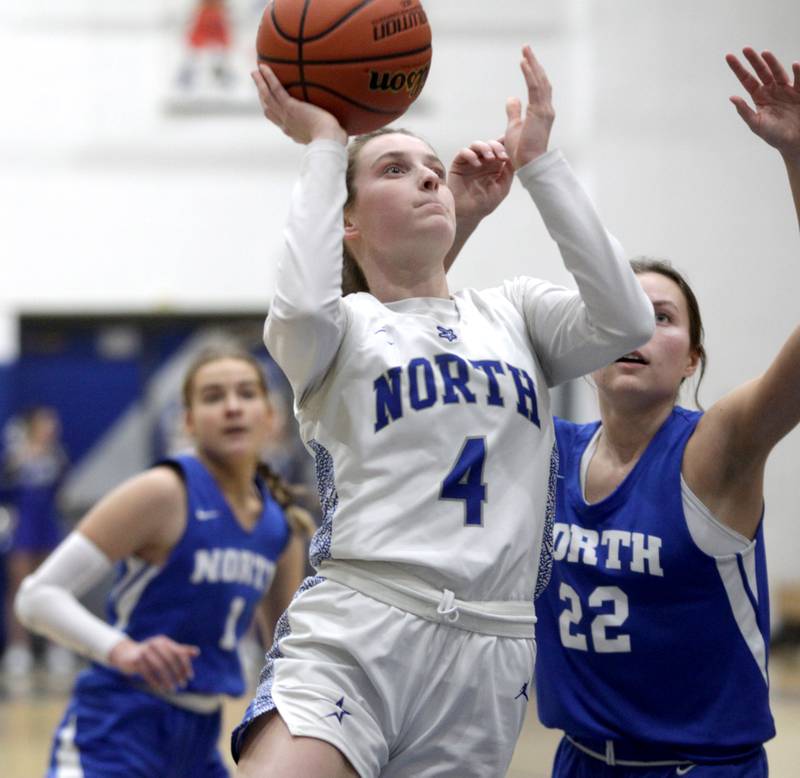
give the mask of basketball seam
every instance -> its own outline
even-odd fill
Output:
[[[430,50],[432,46],[428,45],[424,47],[386,55],[341,59],[307,59],[303,61],[303,65],[355,64],[361,62],[381,61],[395,59],[416,54],[423,53]],[[275,57],[271,57],[259,54],[258,57],[259,61],[267,63],[298,65],[296,60],[287,58]]]
[[[297,38],[292,37],[282,29],[278,23],[276,14],[275,3],[273,3],[271,9],[271,20],[274,28],[277,34],[281,37],[288,42],[294,43],[297,42]]]
[[[361,0],[363,1],[337,20],[328,28],[311,37],[305,38],[305,42],[313,42],[327,35],[365,7],[374,2],[374,0]],[[301,37],[303,33],[301,28]]]
[[[307,14],[312,0],[305,0],[300,22],[297,55],[297,61],[301,86],[303,93],[303,97],[304,101],[309,102],[308,92],[306,87],[303,56],[303,45],[305,41],[304,36],[304,28]]]
[[[336,21],[328,28],[313,36],[307,37],[303,37],[303,25],[301,24],[300,36],[296,37],[290,35],[281,28],[277,23],[275,12],[275,6],[272,7],[272,17],[273,25],[276,31],[282,38],[288,42],[296,43],[303,42],[307,43],[316,41],[327,35],[355,14],[375,0],[364,0],[360,5],[353,8],[346,14]],[[305,11],[311,1],[308,0],[304,9],[304,19],[305,17]]]

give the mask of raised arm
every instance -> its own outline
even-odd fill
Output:
[[[527,316],[532,337],[550,384],[554,385],[601,367],[645,342],[651,337],[654,325],[653,308],[624,257],[621,247],[606,231],[590,199],[559,151],[547,151],[554,114],[551,102],[551,88],[545,72],[528,46],[523,49],[521,67],[528,93],[528,102],[524,113],[519,99],[509,98],[506,108],[508,122],[505,134],[505,147],[520,180],[533,199],[551,236],[556,242],[566,267],[575,279],[579,293],[550,288],[542,292],[543,285],[527,289],[521,303]]]
[[[766,459],[775,444],[800,422],[800,326],[792,333],[763,375],[742,385],[718,401],[704,416],[686,451],[684,472],[690,485],[707,506],[719,519],[747,537],[754,536],[760,518],[763,495],[763,475]],[[800,63],[793,63],[794,83],[771,51],[760,55],[750,47],[742,51],[752,68],[752,72],[732,54],[727,55],[727,62],[756,106],[752,109],[740,95],[730,98],[739,114],[753,132],[781,153],[787,170],[796,211],[800,221]]]
[[[459,151],[451,164],[448,181],[456,203],[456,234],[454,243],[445,260],[445,269],[449,270],[466,242],[483,218],[492,213],[507,195],[512,184],[514,171],[546,152],[555,115],[551,97],[552,91],[545,72],[536,60],[530,47],[525,46],[521,66],[528,90],[528,102],[524,115],[519,98],[509,98],[506,107],[508,122],[505,136],[499,140],[477,141]]]
[[[265,116],[294,141],[308,146],[302,165],[300,177],[292,192],[288,220],[284,232],[284,247],[278,262],[275,293],[265,325],[264,341],[270,353],[288,377],[298,403],[326,372],[340,344],[345,325],[341,301],[343,209],[346,198],[345,176],[347,161],[346,149],[347,135],[331,114],[309,103],[292,98],[267,66],[262,65],[252,74]]]
[[[794,82],[773,53],[766,50],[761,57],[754,49],[747,47],[742,51],[755,71],[755,76],[732,54],[727,54],[726,61],[753,101],[755,110],[740,96],[731,96],[731,101],[744,121],[753,132],[780,152],[786,166],[796,212],[800,223],[800,62],[794,62],[792,66]]]

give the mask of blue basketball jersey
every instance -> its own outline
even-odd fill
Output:
[[[545,726],[562,729],[573,736],[661,744],[682,758],[702,763],[729,759],[755,751],[776,732],[768,703],[767,653],[769,618],[765,555],[761,525],[754,541],[741,552],[713,558],[699,549],[690,534],[682,504],[681,467],[684,449],[702,414],[675,407],[627,478],[606,498],[590,506],[584,501],[580,480],[580,458],[600,424],[577,425],[557,419],[556,434],[560,458],[552,578],[538,603],[536,682],[539,715]]]
[[[184,480],[188,502],[188,512],[185,532],[163,565],[157,567],[133,556],[119,563],[115,583],[109,595],[108,616],[110,622],[137,641],[163,633],[178,642],[197,645],[202,652],[193,661],[194,676],[184,691],[207,694],[220,693],[236,696],[244,692],[244,682],[237,649],[239,640],[252,620],[254,610],[270,585],[277,561],[289,539],[290,531],[283,512],[260,479],[256,482],[263,498],[263,513],[252,530],[245,530],[237,520],[212,476],[198,459],[190,455],[183,455],[161,462],[176,468]]]

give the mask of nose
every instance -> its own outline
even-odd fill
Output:
[[[241,409],[241,405],[240,398],[233,392],[227,395],[225,399],[225,410],[227,414],[233,414],[238,413]]]
[[[422,188],[427,191],[437,191],[441,182],[438,174],[434,171],[427,167],[422,168],[421,183]]]

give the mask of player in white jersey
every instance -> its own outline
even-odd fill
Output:
[[[223,695],[242,695],[245,682],[238,654],[239,643],[259,606],[267,623],[276,621],[304,574],[305,536],[312,519],[298,510],[285,486],[258,461],[269,428],[270,413],[266,384],[258,362],[249,353],[227,348],[200,354],[187,373],[183,391],[187,425],[196,452],[173,457],[122,484],[98,503],[35,573],[25,579],[15,604],[20,618],[28,627],[92,658],[94,663],[78,677],[69,705],[54,738],[48,778],[136,776],[187,778],[219,778],[228,774],[217,749]],[[116,562],[117,577],[109,595],[109,624],[93,615],[77,599],[102,580]]]
[[[647,344],[594,374],[602,419],[586,425],[555,421],[561,461],[552,581],[537,603],[538,654],[536,672],[537,709],[544,724],[565,731],[553,766],[553,778],[662,778],[689,773],[693,778],[760,778],[768,773],[764,744],[775,732],[769,705],[769,607],[763,534],[765,465],[772,448],[800,422],[800,327],[796,327],[765,372],[724,395],[704,414],[675,406],[681,383],[705,363],[699,304],[682,276],[661,260],[638,260],[633,265],[656,313],[656,334]],[[773,53],[745,49],[752,72],[731,54],[726,60],[755,104],[755,111],[740,96],[732,99],[740,115],[753,132],[780,152],[787,170],[797,216],[800,222],[800,63],[793,63],[794,83]]]
[[[266,66],[254,74],[266,116],[295,140],[308,145],[299,182],[294,191],[275,293],[265,330],[265,343],[292,383],[301,434],[316,463],[325,520],[312,543],[311,558],[320,575],[307,581],[280,622],[256,698],[232,741],[241,776],[500,776],[508,765],[524,716],[533,658],[533,600],[538,580],[547,578],[548,554],[542,549],[553,489],[553,427],[547,388],[593,369],[644,341],[653,330],[652,308],[559,151],[546,151],[553,116],[548,79],[528,46],[521,61],[529,98],[524,116],[518,99],[509,100],[504,142],[476,143],[458,153],[449,173],[427,143],[407,132],[391,130],[356,140],[347,154],[345,132],[328,112],[291,98]],[[532,196],[579,287],[579,293],[523,276],[491,290],[449,293],[444,258],[507,193],[514,171]],[[342,297],[342,240],[370,290]]]

